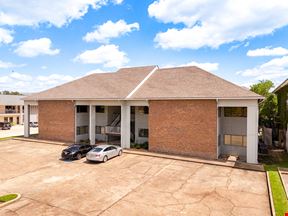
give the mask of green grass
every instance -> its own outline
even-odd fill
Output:
[[[20,137],[24,137],[22,136],[10,136],[8,137],[0,138],[0,141],[3,141],[15,138]]]
[[[6,195],[0,196],[0,202],[7,202],[16,198],[17,196],[17,194],[8,194]]]
[[[273,200],[276,214],[278,216],[284,216],[286,211],[287,213],[288,211],[288,202],[283,185],[282,184],[281,179],[278,172],[278,167],[284,167],[288,168],[288,154],[284,154],[279,156],[279,155],[275,158],[270,157],[264,158],[264,162],[263,160],[265,170],[268,171],[272,193]]]

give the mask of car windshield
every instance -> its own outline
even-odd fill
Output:
[[[93,149],[93,152],[99,152],[103,150],[102,148],[97,147]]]

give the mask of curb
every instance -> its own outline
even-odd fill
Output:
[[[13,140],[24,141],[29,142],[33,142],[47,144],[61,146],[68,146],[71,144],[62,142],[57,142],[45,140],[36,139],[24,138],[12,138]]]
[[[225,162],[215,161],[213,161],[189,157],[185,157],[172,155],[158,153],[146,152],[136,151],[130,150],[126,150],[124,149],[123,153],[130,154],[139,155],[143,156],[160,158],[167,159],[176,160],[180,161],[197,163],[204,164],[219,166],[226,167],[234,168],[238,169],[242,169],[260,172],[266,172],[263,170],[255,169],[243,166],[239,166],[239,162],[237,163],[229,161]]]
[[[6,206],[15,202],[21,198],[21,194],[17,193],[10,193],[12,194],[16,194],[17,196],[15,199],[5,202],[1,204],[0,203],[0,208]]]
[[[274,204],[273,199],[272,192],[270,184],[269,172],[267,170],[266,172],[266,176],[268,191],[269,199],[271,214],[272,216],[276,216]]]

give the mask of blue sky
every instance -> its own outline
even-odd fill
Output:
[[[120,67],[150,65],[158,65],[162,67],[190,65],[196,65],[237,84],[247,86],[263,79],[272,79],[276,85],[288,77],[288,15],[288,3],[284,1],[254,0],[247,2],[236,0],[225,0],[220,2],[215,0],[200,1],[196,0],[157,0],[143,1],[121,0],[63,0],[59,2],[52,3],[46,0],[32,1],[14,0],[16,1],[1,0],[0,5],[0,90],[16,90],[24,92],[33,92],[43,90],[86,75],[92,73],[115,71]]]

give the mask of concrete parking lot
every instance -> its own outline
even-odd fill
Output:
[[[0,138],[2,138],[14,136],[23,136],[24,134],[24,126],[22,125],[14,125],[16,126],[12,126],[10,130],[0,130]],[[31,136],[33,134],[38,134],[38,128],[30,128],[30,132]]]
[[[266,182],[265,173],[211,165],[129,154],[124,154],[105,163],[86,163],[84,159],[72,162],[66,162],[58,159],[63,146],[52,145],[34,142],[27,142],[15,140],[0,141],[0,194],[12,192],[20,192],[23,197],[17,202],[0,209],[0,215],[140,215],[246,215],[270,215],[270,210]]]

